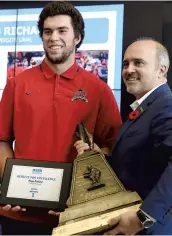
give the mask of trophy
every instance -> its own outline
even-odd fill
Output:
[[[142,200],[139,195],[135,192],[126,191],[124,187],[106,160],[105,155],[93,149],[94,144],[92,135],[88,131],[84,124],[79,124],[77,135],[80,139],[89,144],[90,149],[77,157],[74,161],[70,196],[68,202],[68,208],[66,208],[64,212],[60,213],[59,223],[58,227],[54,228],[52,234],[60,236],[65,235],[88,234],[98,233],[109,229],[108,220],[130,210],[138,210]]]

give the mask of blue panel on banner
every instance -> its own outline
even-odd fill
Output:
[[[42,8],[31,8],[25,9],[27,8],[23,9],[18,9],[18,14],[21,15],[29,15],[38,14],[39,17],[40,12],[41,14]]]
[[[0,16],[7,15],[11,16],[12,15],[16,15],[17,13],[17,9],[3,9],[5,10],[0,10]]]
[[[88,44],[106,43],[108,40],[109,22],[110,21],[106,18],[93,18],[89,19],[84,19],[86,31],[85,38],[83,42],[83,43]]]

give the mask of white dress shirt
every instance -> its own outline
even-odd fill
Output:
[[[139,99],[133,102],[130,106],[133,111],[136,110],[139,105],[149,96],[152,92],[162,85],[166,83],[163,83],[159,85],[154,88],[148,92],[143,96]]]

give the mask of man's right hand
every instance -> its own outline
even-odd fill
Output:
[[[10,211],[11,210],[13,212],[24,211],[22,212],[26,211],[26,208],[22,208],[19,206],[12,207],[12,206],[8,204],[4,206],[1,206],[0,209],[1,209],[5,211]],[[0,185],[0,195],[1,193],[1,183]]]
[[[12,206],[8,204],[9,205],[6,205],[0,208],[5,211],[19,212],[20,211],[25,212],[26,210],[26,208],[23,208],[19,206],[12,207]]]
[[[76,141],[74,145],[74,146],[77,150],[78,155],[80,155],[84,153],[84,151],[91,149],[90,148],[88,144],[83,142],[82,140],[78,140],[80,141]],[[101,150],[94,142],[94,150],[99,151],[97,152],[101,152]]]

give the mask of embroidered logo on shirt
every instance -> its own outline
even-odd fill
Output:
[[[81,89],[77,90],[74,94],[74,96],[70,99],[73,101],[78,100],[82,100],[86,102],[88,102],[87,95],[87,94],[84,90]]]
[[[26,95],[30,95],[32,93],[28,91],[27,93],[26,91]]]

